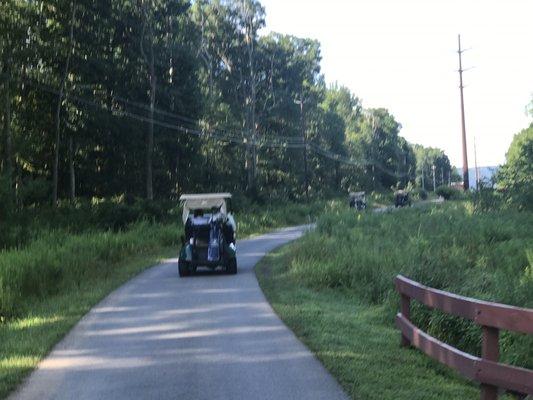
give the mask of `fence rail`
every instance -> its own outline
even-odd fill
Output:
[[[401,297],[401,312],[396,315],[396,324],[401,332],[401,346],[413,346],[419,349],[432,358],[456,370],[464,376],[481,383],[481,400],[496,400],[498,396],[498,387],[518,394],[533,395],[533,370],[521,368],[499,363],[499,329],[529,334],[533,334],[533,310],[478,300],[431,288],[399,275],[395,279],[396,288]],[[432,337],[415,326],[410,320],[410,304],[412,298],[431,308],[440,310],[452,315],[469,319],[481,326],[483,331],[482,354],[481,358],[461,351]]]

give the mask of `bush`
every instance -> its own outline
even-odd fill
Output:
[[[497,184],[502,191],[503,195],[508,206],[517,209],[528,211],[533,211],[533,122],[529,128],[523,130],[513,138],[513,140],[506,155],[506,164],[501,167],[496,176]]]
[[[18,215],[17,223],[11,222],[8,229],[0,229],[0,244],[8,246],[23,240],[30,242],[24,247],[0,252],[0,319],[16,316],[24,312],[23,307],[30,299],[42,299],[78,285],[82,282],[101,279],[106,276],[107,270],[121,260],[134,255],[152,252],[156,249],[176,244],[183,228],[180,217],[182,212],[170,208],[174,203],[169,202],[153,203],[138,199],[128,206],[119,200],[96,201],[94,205],[82,202],[75,205],[63,205],[59,208],[30,209],[35,215],[28,211],[23,218]],[[272,229],[276,227],[308,223],[327,208],[332,208],[336,203],[317,202],[308,204],[287,204],[277,208],[250,205],[248,211],[237,214],[238,233],[239,237]],[[27,222],[35,218],[40,221],[55,221],[59,229],[50,230],[50,225],[37,232],[28,230],[33,226]],[[177,223],[164,225],[152,222],[158,220],[166,221],[171,218]]]
[[[472,199],[474,206],[475,212],[481,212],[496,211],[502,209],[503,205],[504,205],[502,195],[503,194],[499,193],[491,187],[487,185],[480,183],[479,188],[472,193]]]
[[[435,193],[446,200],[460,199],[462,196],[462,192],[459,190],[449,186],[444,186],[444,185],[437,188]]]
[[[10,188],[9,181],[5,176],[0,175],[0,224],[4,225],[6,220],[11,216],[14,211],[14,198],[12,189]]]
[[[354,294],[362,303],[385,304],[387,317],[392,321],[398,309],[397,296],[392,283],[395,275],[401,273],[424,284],[462,295],[524,307],[533,308],[533,214],[514,211],[492,212],[473,214],[471,205],[459,202],[430,208],[414,208],[388,214],[338,212],[326,214],[317,221],[317,229],[293,246],[290,259],[286,263],[289,276],[297,282],[315,290],[332,289]],[[460,322],[455,318],[428,311],[421,307],[414,307],[412,316],[420,326],[439,338],[474,354],[479,352],[479,330],[471,323]],[[502,347],[503,360],[527,367],[533,367],[533,354],[526,349],[533,349],[533,337],[524,338],[506,332]]]
[[[154,252],[155,249],[177,244],[181,228],[176,225],[159,226],[142,223],[137,225],[127,232],[114,234],[107,232],[72,235],[65,232],[50,232],[23,249],[3,252],[0,258],[0,319],[14,317],[25,312],[24,307],[30,300],[41,299],[67,289],[77,287],[83,282],[96,281],[106,276],[107,270],[123,259],[133,255]]]
[[[421,201],[427,200],[428,196],[428,194],[426,190],[421,188],[416,188],[411,192],[414,199],[423,200]]]
[[[45,179],[41,178],[31,179],[25,180],[19,189],[18,194],[19,199],[20,203],[24,206],[37,205],[42,205],[50,202],[51,198],[52,188],[49,182]]]

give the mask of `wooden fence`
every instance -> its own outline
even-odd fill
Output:
[[[396,315],[396,324],[401,332],[401,346],[413,346],[419,349],[432,358],[456,370],[465,377],[481,383],[481,400],[496,400],[498,396],[498,388],[520,395],[533,395],[533,370],[521,368],[499,363],[499,329],[529,334],[533,334],[533,310],[478,300],[427,287],[400,275],[395,278],[395,286],[401,297],[401,312]],[[482,327],[482,354],[481,358],[468,354],[440,341],[417,328],[410,320],[410,304],[412,298],[433,309],[437,309],[449,314],[469,319]]]

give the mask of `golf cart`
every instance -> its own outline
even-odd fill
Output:
[[[398,208],[398,207],[411,206],[411,200],[408,192],[403,190],[399,190],[395,192],[395,207]]]
[[[183,207],[182,219],[185,226],[185,234],[182,238],[182,246],[179,253],[178,268],[180,277],[188,276],[196,272],[197,268],[201,266],[214,270],[218,267],[222,267],[227,274],[237,274],[236,247],[236,225],[233,217],[228,211],[227,201],[232,197],[230,193],[214,193],[212,194],[187,194],[180,197]]]
[[[366,196],[364,191],[360,192],[350,192],[349,195],[349,204],[350,208],[354,208],[359,211],[362,210],[366,209],[367,204],[366,201]]]

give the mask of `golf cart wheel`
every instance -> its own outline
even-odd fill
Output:
[[[226,272],[229,274],[233,275],[237,274],[237,262],[236,258],[231,258],[233,259],[228,260],[226,267]]]
[[[179,276],[182,277],[186,277],[190,275],[190,272],[188,263],[186,261],[178,260],[178,268]]]

